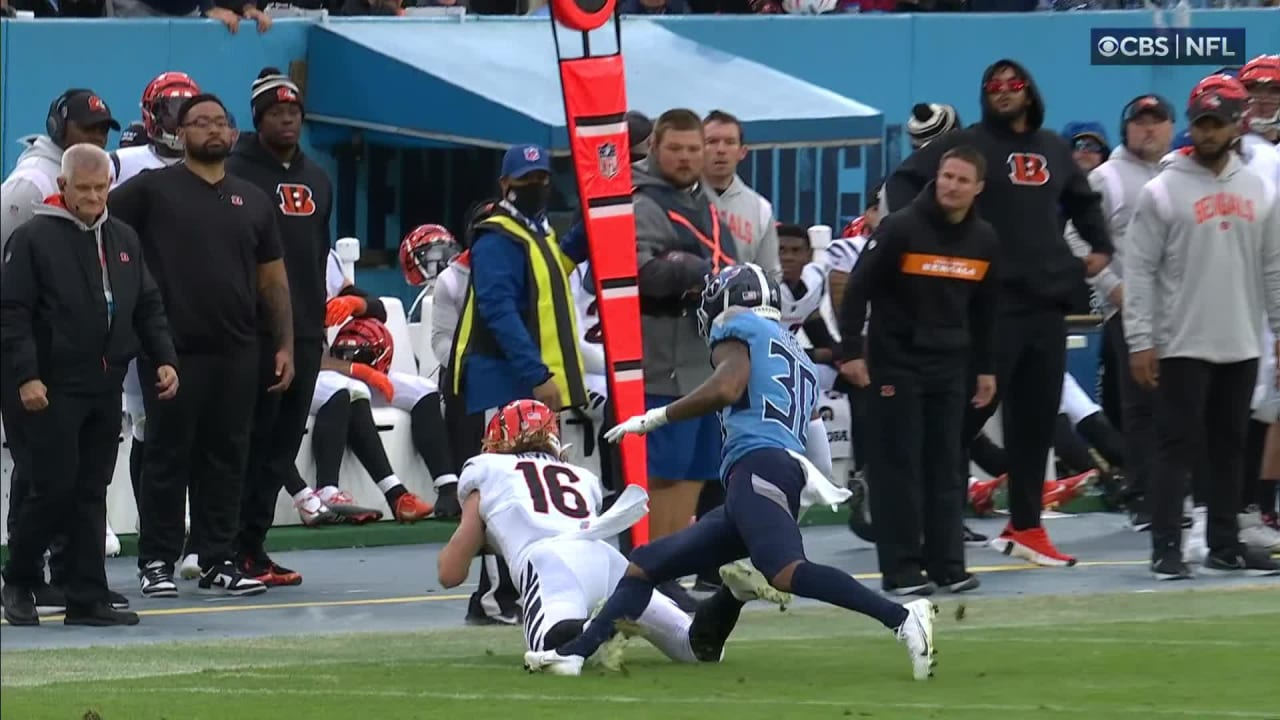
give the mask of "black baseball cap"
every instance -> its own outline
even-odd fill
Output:
[[[1174,112],[1172,106],[1163,97],[1153,94],[1145,94],[1133,99],[1125,106],[1123,114],[1123,122],[1127,124],[1142,115],[1149,115],[1160,121],[1174,121]]]
[[[1187,112],[1187,120],[1193,124],[1205,117],[1213,117],[1225,124],[1234,124],[1239,122],[1243,116],[1244,104],[1238,99],[1221,94],[1215,91],[1208,91],[1195,96],[1189,102]]]
[[[91,91],[77,91],[68,96],[65,106],[66,110],[65,119],[82,127],[92,127],[107,124],[112,130],[119,131],[122,127],[113,117],[105,101],[99,96]]]

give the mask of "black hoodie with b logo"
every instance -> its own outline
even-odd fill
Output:
[[[1075,165],[1070,146],[1056,133],[1042,128],[1045,107],[1034,81],[1026,69],[1012,60],[1002,59],[988,67],[982,78],[981,97],[983,120],[962,130],[944,134],[913,154],[894,171],[884,186],[890,210],[906,207],[936,175],[941,156],[951,148],[966,145],[976,148],[987,160],[986,186],[976,202],[980,215],[994,226],[999,239],[998,256],[1002,302],[1007,307],[1025,306],[1066,310],[1084,277],[1084,265],[1072,252],[1064,237],[1064,213],[1095,252],[1110,254],[1113,250],[1098,194],[1089,186],[1086,174]],[[1019,133],[989,105],[985,87],[997,70],[1008,67],[1026,82],[1030,103],[1027,113],[1027,131]]]

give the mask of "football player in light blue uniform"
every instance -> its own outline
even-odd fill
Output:
[[[642,435],[666,424],[719,411],[724,435],[722,472],[726,502],[688,528],[634,550],[626,575],[596,618],[578,636],[554,649],[525,654],[527,669],[573,675],[615,632],[615,621],[639,618],[657,584],[725,566],[722,574],[741,567],[729,564],[748,557],[775,591],[816,599],[876,618],[909,648],[915,679],[930,678],[934,664],[933,619],[938,609],[927,599],[900,606],[862,585],[844,571],[807,561],[797,520],[808,477],[801,452],[829,471],[830,461],[825,432],[816,412],[819,390],[816,369],[791,334],[780,325],[779,288],[758,266],[741,263],[708,277],[698,312],[700,330],[711,346],[712,377],[685,397],[623,422],[605,434],[614,443],[626,434]],[[689,630],[691,647],[700,659],[718,658],[745,602],[756,598],[775,599],[764,586],[749,592],[726,578],[726,585],[701,605]]]

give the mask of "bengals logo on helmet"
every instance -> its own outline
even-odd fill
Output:
[[[1037,153],[1011,153],[1007,160],[1010,181],[1015,185],[1034,186],[1044,186],[1051,177],[1045,156]]]
[[[284,215],[293,216],[309,216],[315,214],[317,207],[311,190],[307,185],[280,183],[277,187],[277,198],[279,202],[279,208]]]
[[[103,100],[96,95],[92,95],[87,99],[87,103],[90,110],[94,112],[106,112],[107,110],[106,106]]]

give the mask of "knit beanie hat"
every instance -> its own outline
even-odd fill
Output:
[[[305,113],[299,88],[292,80],[278,69],[273,67],[267,67],[262,70],[252,85],[251,94],[251,105],[253,116],[253,123],[255,128],[259,125],[262,115],[275,105],[281,103],[295,103]]]
[[[908,120],[907,129],[913,149],[918,149],[939,136],[960,127],[960,120],[957,112],[953,106],[944,104],[934,104],[918,103],[912,107],[912,117]]]
[[[648,143],[653,130],[653,123],[648,117],[637,111],[627,111],[625,115],[631,145],[630,150],[632,162],[648,157]]]

